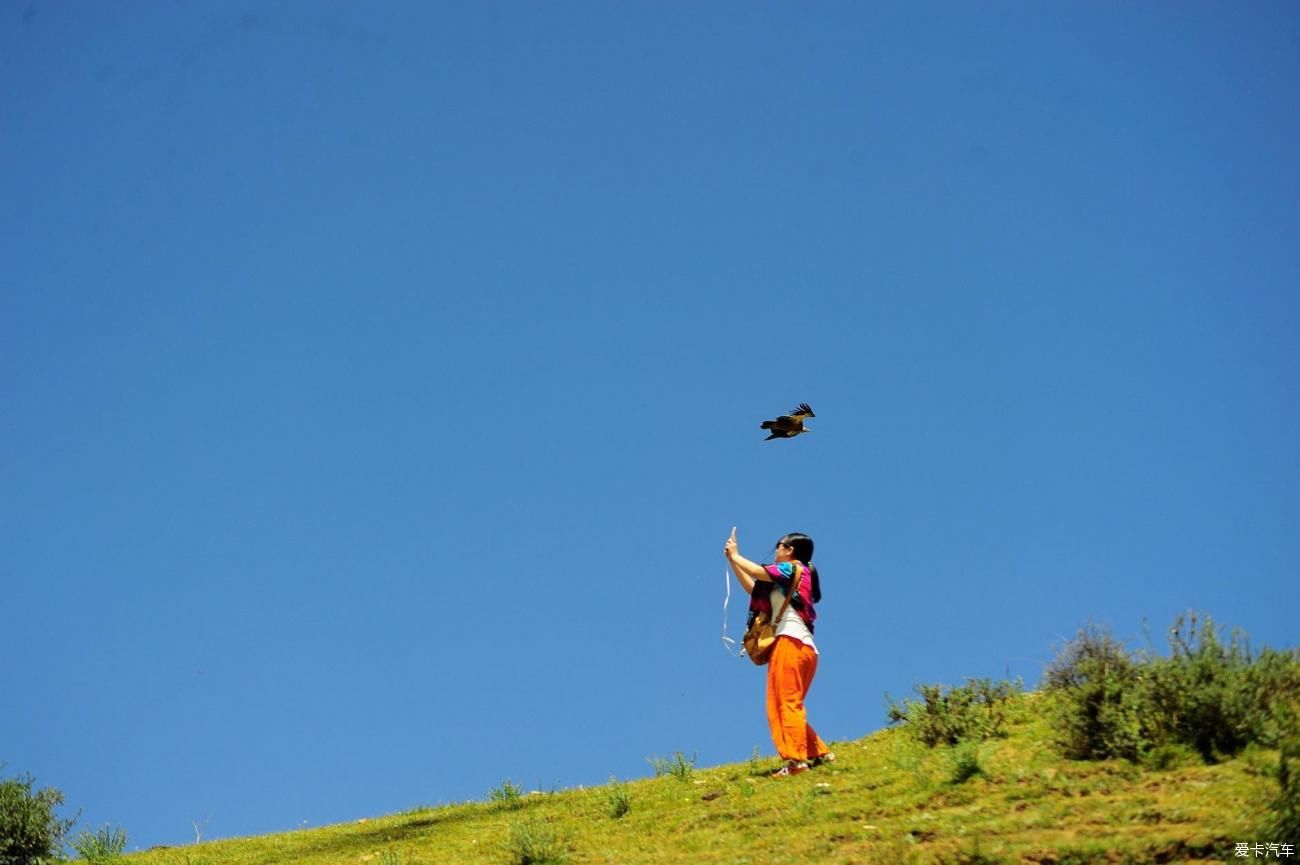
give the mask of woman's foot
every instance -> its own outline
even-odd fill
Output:
[[[825,765],[833,764],[837,758],[833,752],[828,752],[825,754],[815,758],[810,762],[811,768],[816,768]]]
[[[806,762],[790,760],[779,769],[772,773],[771,777],[776,778],[786,777],[800,774],[809,770],[810,766]]]

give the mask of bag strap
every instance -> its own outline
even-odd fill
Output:
[[[798,591],[802,577],[802,573],[800,563],[794,561],[794,574],[791,579],[790,588],[787,592],[779,612],[775,616],[772,621],[773,626],[776,626],[784,615],[793,595]]]

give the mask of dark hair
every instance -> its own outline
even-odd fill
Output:
[[[811,576],[812,599],[815,604],[821,601],[821,595],[819,574],[812,562],[814,547],[813,539],[805,534],[796,532],[785,534],[778,543],[791,547],[793,557],[807,567]]]

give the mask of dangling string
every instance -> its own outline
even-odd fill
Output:
[[[730,575],[724,570],[724,582],[726,593],[724,598],[723,613],[722,639],[724,644],[724,648],[728,653],[737,658],[745,656],[743,650],[739,651],[735,651],[735,640],[727,636],[727,611],[730,595]]]

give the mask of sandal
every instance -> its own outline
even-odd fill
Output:
[[[772,773],[771,777],[776,778],[787,777],[803,773],[809,770],[810,766],[806,762],[790,760],[779,769]]]
[[[836,761],[836,755],[832,752],[828,752],[825,754],[815,758],[810,762],[811,767],[815,768],[820,766],[832,764]]]

